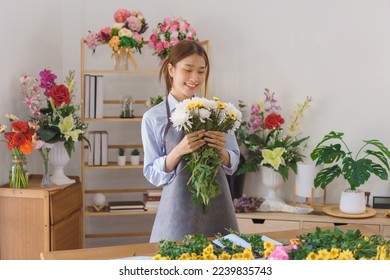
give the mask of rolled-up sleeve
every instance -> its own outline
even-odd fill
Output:
[[[225,147],[230,157],[230,167],[223,165],[222,166],[224,170],[227,175],[231,175],[237,170],[239,162],[240,155],[240,151],[237,142],[235,135],[231,134],[226,134],[226,140]]]

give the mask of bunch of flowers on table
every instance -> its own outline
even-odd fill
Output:
[[[280,173],[283,179],[287,181],[290,167],[296,174],[297,170],[297,163],[303,161],[302,148],[305,142],[310,137],[305,137],[301,138],[296,134],[299,127],[299,122],[303,117],[303,112],[308,109],[312,98],[308,96],[303,104],[298,104],[294,114],[290,117],[291,123],[287,129],[282,128],[285,121],[281,114],[281,109],[275,96],[275,93],[271,93],[268,89],[264,90],[265,99],[251,106],[249,121],[243,121],[239,129],[237,129],[237,138],[240,146],[245,147],[245,163],[239,169],[237,174],[242,174],[248,172],[257,172],[260,166],[265,166],[271,168]],[[240,102],[240,108],[243,109],[246,105]]]
[[[149,46],[154,49],[154,55],[156,55],[160,58],[160,62],[163,62],[168,56],[170,52],[171,47],[175,45],[182,40],[194,41],[198,41],[196,31],[186,20],[180,17],[166,17],[163,21],[157,24],[157,28],[154,29],[150,37],[149,42]]]
[[[175,110],[172,114],[171,119],[173,125],[178,131],[182,130],[186,134],[203,129],[214,131],[226,132],[233,134],[240,125],[242,114],[233,104],[221,102],[215,96],[213,100],[198,97],[194,97],[178,103]],[[202,147],[186,156],[187,163],[186,167],[191,174],[188,184],[189,191],[193,194],[193,201],[195,205],[203,205],[206,212],[210,205],[210,200],[222,193],[216,181],[217,171],[222,162],[215,149],[204,144]]]
[[[141,11],[137,10],[118,9],[114,14],[114,18],[115,24],[111,27],[104,27],[97,33],[89,31],[86,40],[87,46],[95,53],[97,46],[108,44],[112,50],[113,54],[123,52],[127,55],[136,67],[136,63],[131,54],[137,51],[140,53],[145,41],[141,35],[148,29],[148,25]]]
[[[73,93],[75,83],[74,78],[75,71],[70,71],[63,84],[57,84],[56,80],[57,76],[49,70],[45,69],[39,73],[39,79],[26,74],[20,78],[20,83],[22,87],[21,93],[24,97],[24,102],[29,108],[30,120],[38,125],[38,135],[39,151],[45,161],[50,151],[51,145],[47,144],[53,144],[60,141],[64,142],[65,148],[70,158],[75,148],[75,143],[83,139],[88,142],[84,135],[87,129],[87,124],[83,123],[79,114],[80,110],[80,105],[75,105],[72,102],[75,97]]]
[[[37,139],[37,135],[36,131],[37,127],[37,124],[33,122],[26,122],[20,121],[18,117],[7,113],[6,118],[11,122],[10,130],[11,131],[7,132],[8,126],[0,124],[0,133],[4,134],[4,140],[7,144],[8,149],[11,150],[14,164],[11,173],[9,185],[13,188],[28,188],[28,175],[25,171],[23,165],[25,159],[25,155],[30,154],[34,148],[38,148],[39,144]]]
[[[235,235],[245,241],[250,246],[245,248],[218,234],[214,237],[222,247],[218,246],[209,238],[201,234],[196,233],[186,236],[183,241],[161,240],[159,243],[159,249],[153,257],[154,260],[251,260],[261,258],[269,260],[390,260],[390,242],[380,235],[365,236],[361,234],[360,230],[348,230],[344,232],[340,229],[336,227],[333,229],[323,229],[317,228],[313,231],[308,231],[291,240],[275,243],[265,236],[258,234],[242,234],[230,229],[230,233]]]

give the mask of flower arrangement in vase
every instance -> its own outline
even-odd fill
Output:
[[[180,40],[198,41],[196,31],[186,20],[181,17],[166,17],[163,21],[157,24],[157,28],[154,29],[149,39],[149,47],[155,50],[153,54],[158,56],[161,63],[167,58],[170,52],[171,47],[177,44]]]
[[[13,115],[7,115],[6,116],[11,124],[11,130],[8,132],[6,132],[8,126],[0,124],[0,133],[4,133],[5,140],[0,140],[7,143],[8,150],[11,150],[13,159],[13,165],[11,169],[10,175],[10,179],[9,184],[11,188],[28,188],[28,176],[27,171],[24,166],[25,156],[26,155],[30,154],[33,150],[38,148],[37,137],[36,131],[38,127],[36,123],[32,122],[23,122],[19,120],[19,118]]]
[[[313,160],[316,161],[316,165],[323,165],[327,166],[318,172],[314,180],[314,186],[324,188],[332,182],[333,180],[342,175],[350,187],[343,192],[340,202],[340,210],[345,213],[356,214],[364,212],[365,208],[365,203],[364,192],[358,189],[362,185],[370,178],[372,174],[383,180],[388,180],[390,152],[379,140],[363,140],[364,144],[354,157],[343,138],[345,133],[339,132],[331,131],[320,141],[310,155]],[[351,192],[358,193],[359,203],[356,209],[349,204],[343,201],[349,197]],[[371,149],[362,150],[370,147]],[[327,141],[327,145],[323,144]]]
[[[307,97],[303,104],[298,104],[294,114],[290,117],[291,121],[290,125],[286,130],[282,126],[285,122],[284,118],[280,115],[281,109],[275,96],[275,93],[271,93],[268,89],[264,91],[265,99],[251,106],[250,117],[249,121],[243,121],[241,125],[237,130],[237,137],[239,145],[245,149],[244,154],[245,160],[236,173],[240,174],[250,172],[257,172],[261,166],[265,166],[274,170],[282,176],[283,180],[287,180],[290,167],[295,174],[297,171],[297,163],[303,161],[302,147],[303,149],[308,137],[299,138],[296,134],[299,127],[299,122],[303,116],[303,112],[310,108],[311,97]],[[247,106],[240,101],[240,109],[242,110]]]
[[[57,76],[49,70],[45,69],[39,73],[40,79],[31,76],[27,74],[20,77],[20,83],[22,87],[21,93],[24,97],[24,103],[28,105],[29,109],[30,121],[36,123],[38,127],[37,134],[39,146],[38,150],[44,161],[44,168],[43,185],[48,186],[51,182],[48,176],[48,169],[49,153],[55,143],[59,142],[63,144],[69,159],[75,149],[75,143],[84,139],[89,146],[89,142],[85,135],[87,128],[87,124],[82,122],[79,113],[80,109],[80,105],[73,104],[74,94],[73,94],[75,82],[74,79],[75,71],[70,71],[63,84],[56,83]]]
[[[141,35],[148,29],[148,25],[141,11],[137,10],[118,9],[114,14],[114,18],[115,24],[111,27],[104,27],[97,33],[89,31],[86,40],[87,47],[88,46],[94,54],[98,46],[108,44],[112,51],[112,56],[117,58],[121,56],[125,58],[125,67],[127,67],[127,57],[131,60],[135,68],[137,68],[137,64],[131,54],[136,52],[136,51],[140,53],[144,43],[144,39]],[[117,69],[121,68],[117,60],[115,65]],[[126,68],[121,70],[127,70]]]
[[[172,125],[178,131],[182,131],[186,134],[203,129],[225,132],[233,134],[240,125],[242,114],[233,104],[221,102],[218,98],[214,97],[213,100],[197,97],[183,100],[176,105],[171,117]],[[222,193],[216,181],[217,171],[222,161],[214,148],[204,145],[197,150],[185,156],[187,170],[192,174],[187,184],[189,190],[193,195],[192,199],[195,206],[202,205],[205,212],[208,211],[212,198],[216,197]]]

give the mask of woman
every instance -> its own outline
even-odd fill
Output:
[[[207,54],[201,45],[192,41],[181,41],[172,48],[169,56],[161,67],[159,78],[164,78],[166,86],[166,99],[146,112],[143,117],[142,124],[142,139],[145,150],[144,157],[144,176],[154,185],[163,187],[163,192],[151,235],[150,242],[157,242],[163,239],[176,240],[182,240],[186,234],[201,233],[207,236],[214,236],[218,233],[226,234],[228,229],[238,230],[237,223],[225,173],[229,175],[233,174],[237,167],[239,159],[239,149],[234,135],[213,131],[202,130],[185,135],[171,126],[170,116],[177,103],[194,96],[203,84],[207,85],[209,73],[209,62]],[[211,200],[210,210],[205,214],[201,206],[194,206],[192,202],[192,194],[187,189],[187,182],[190,176],[189,172],[185,168],[185,162],[183,156],[199,149],[203,145],[208,145],[216,149],[223,162],[218,172],[217,181],[222,192],[219,196]]]

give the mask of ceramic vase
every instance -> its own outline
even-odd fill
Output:
[[[279,196],[278,191],[278,190],[281,185],[283,181],[283,180],[280,174],[273,169],[268,167],[261,167],[261,173],[262,183],[267,189],[267,193],[265,197],[265,199],[269,200],[270,201],[283,202],[284,204],[284,200]]]
[[[52,167],[52,171],[51,180],[53,184],[59,185],[70,184],[75,183],[75,180],[71,179],[65,175],[64,170],[65,166],[69,163],[70,158],[65,148],[64,143],[65,142],[56,142],[50,152],[49,157],[49,161]]]
[[[341,193],[340,202],[340,203],[339,207],[341,212],[349,214],[360,214],[364,213],[366,209],[366,204],[364,191],[358,190],[353,191],[349,189],[347,189]]]

